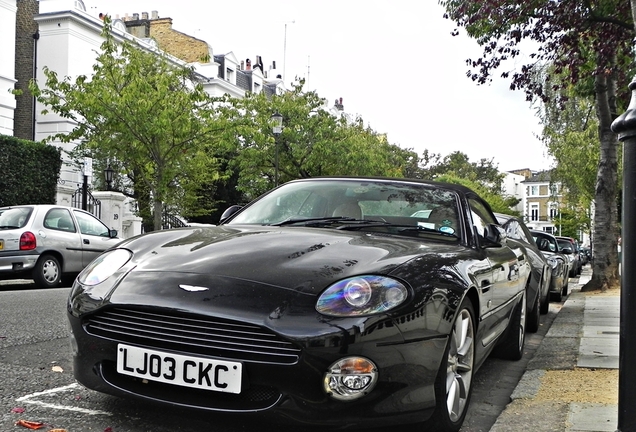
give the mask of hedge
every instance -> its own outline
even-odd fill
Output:
[[[10,136],[0,135],[0,206],[5,206],[25,204],[56,204],[56,190],[62,164],[61,149],[44,143],[25,140]]]

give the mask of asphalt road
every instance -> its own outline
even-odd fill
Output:
[[[246,417],[206,416],[181,409],[171,409],[141,402],[119,399],[82,388],[73,380],[70,348],[67,337],[65,302],[70,288],[41,290],[28,283],[10,284],[3,282],[0,286],[0,432],[27,430],[14,424],[20,419],[44,422],[47,427],[44,432],[57,427],[70,432],[183,432],[294,431],[299,429],[268,425]],[[487,432],[510,401],[510,396],[530,360],[560,309],[560,303],[551,303],[549,313],[543,316],[540,331],[527,337],[525,357],[517,362],[489,358],[475,376],[471,405],[462,432]]]

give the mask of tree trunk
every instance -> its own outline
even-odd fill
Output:
[[[153,213],[154,225],[154,230],[157,231],[162,229],[162,222],[163,204],[161,200],[154,199],[153,201],[154,207]]]
[[[619,284],[617,243],[619,234],[617,223],[617,136],[611,130],[611,124],[616,115],[615,110],[616,84],[613,76],[600,74],[595,77],[596,108],[599,121],[600,157],[596,182],[595,195],[593,242],[593,276],[589,283],[583,287],[581,291],[604,290]]]

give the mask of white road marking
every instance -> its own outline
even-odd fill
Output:
[[[26,395],[16,399],[16,402],[21,402],[27,404],[31,404],[53,409],[72,411],[92,415],[112,415],[112,413],[96,410],[91,410],[83,408],[53,404],[32,399],[42,396],[49,395],[56,393],[79,389],[81,388],[77,382],[69,385],[51,389]]]

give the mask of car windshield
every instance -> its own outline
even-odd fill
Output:
[[[228,224],[292,225],[302,225],[390,232],[399,234],[410,235],[415,231],[428,231],[451,236],[457,239],[460,235],[460,218],[457,210],[458,196],[454,191],[424,184],[397,181],[393,182],[365,180],[316,179],[307,181],[290,182],[262,197],[237,214]],[[387,231],[389,227],[400,228],[399,230]]]
[[[32,211],[32,207],[13,207],[11,208],[4,208],[0,209],[0,229],[15,229],[24,227],[29,218]]]

